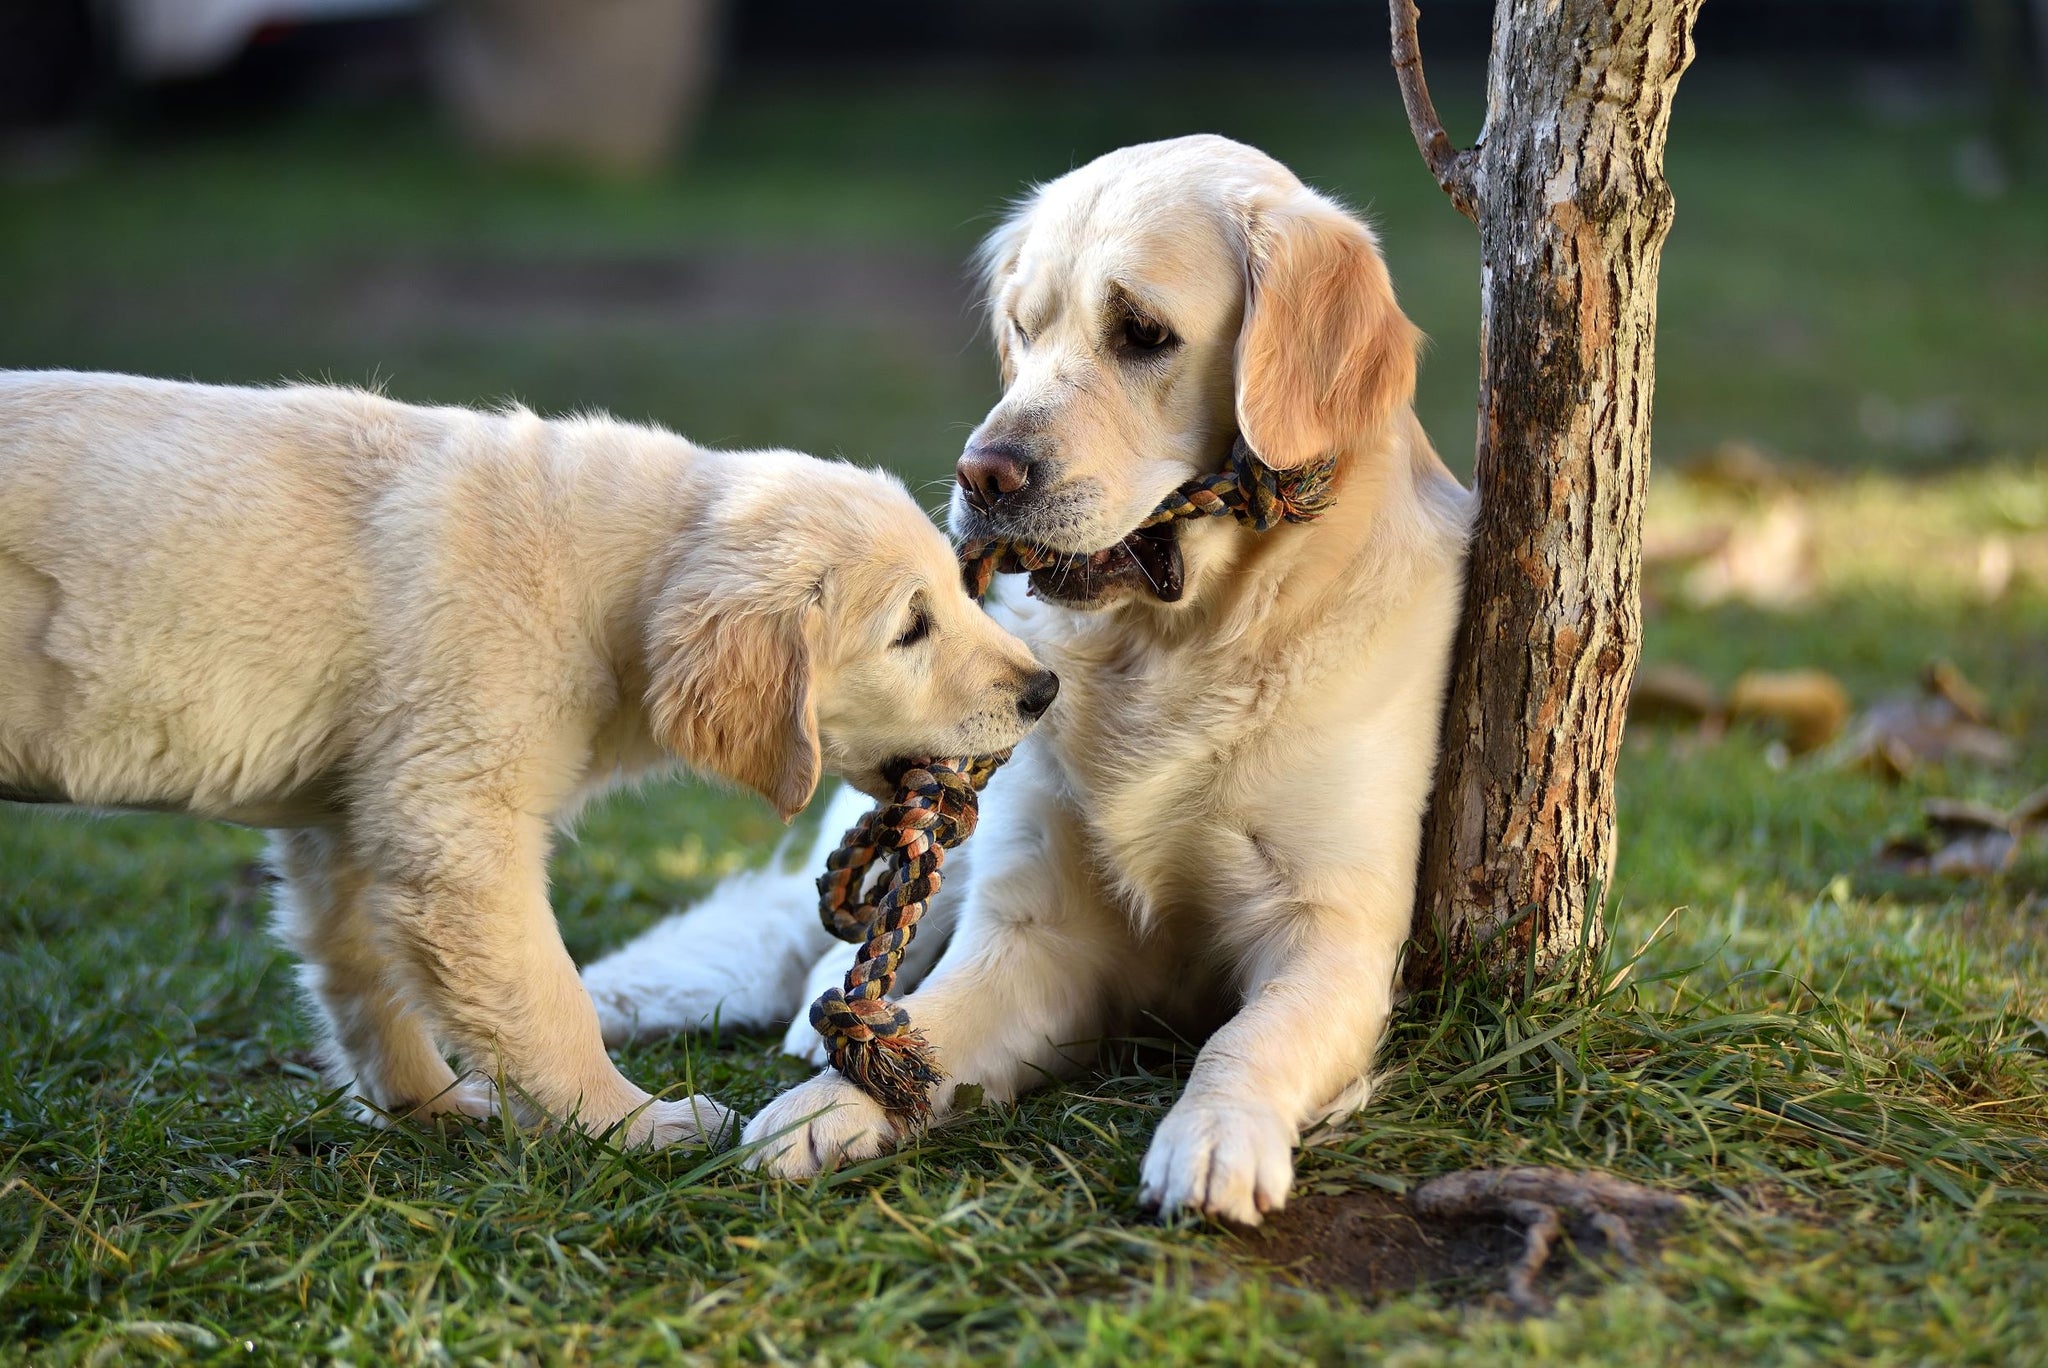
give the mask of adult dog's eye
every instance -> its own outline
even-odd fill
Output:
[[[1018,341],[1021,345],[1028,346],[1031,341],[1031,336],[1021,323],[1012,317],[1010,324],[1016,335]]]
[[[924,609],[920,608],[914,612],[910,623],[904,631],[891,645],[895,648],[907,648],[913,646],[930,635],[931,620],[929,615]]]
[[[1128,347],[1135,351],[1149,353],[1163,350],[1176,340],[1170,329],[1158,321],[1144,316],[1132,315],[1124,322],[1123,339]]]

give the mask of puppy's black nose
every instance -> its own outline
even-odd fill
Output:
[[[1048,709],[1057,696],[1059,685],[1058,677],[1050,670],[1042,670],[1029,679],[1018,701],[1019,712],[1027,718],[1036,721]]]
[[[969,447],[957,464],[956,478],[972,508],[986,512],[1031,483],[1034,463],[1019,447],[999,441]]]

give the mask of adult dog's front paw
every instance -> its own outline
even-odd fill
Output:
[[[900,1135],[880,1104],[835,1072],[828,1070],[778,1096],[745,1127],[742,1142],[760,1147],[744,1161],[748,1167],[787,1178],[807,1178],[843,1162],[868,1159],[896,1146]]]
[[[1253,1103],[1183,1099],[1164,1119],[1142,1163],[1140,1200],[1168,1215],[1184,1209],[1249,1226],[1260,1224],[1263,1214],[1283,1208],[1293,1181],[1292,1154],[1297,1128],[1269,1107]]]

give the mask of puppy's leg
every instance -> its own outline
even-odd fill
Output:
[[[990,1099],[1001,1101],[1085,1064],[1103,1031],[1122,1023],[1112,1004],[1140,1005],[1158,992],[1149,977],[1158,973],[1139,950],[1125,918],[1109,904],[1089,876],[1068,814],[1048,798],[1025,818],[983,823],[976,869],[952,944],[926,984],[901,1002],[934,1049],[945,1078],[932,1095],[934,1118],[945,1117],[960,1084],[978,1084]],[[747,1128],[743,1140],[762,1143],[752,1162],[779,1175],[798,1177],[883,1152],[904,1137],[879,1104],[829,1069],[775,1099]]]
[[[707,1096],[659,1102],[624,1078],[605,1053],[595,1009],[560,938],[545,885],[546,843],[543,826],[530,816],[484,804],[452,809],[444,792],[431,815],[434,826],[388,845],[376,895],[383,931],[411,974],[415,995],[467,1068],[488,1078],[505,1077],[513,1106],[600,1133],[625,1120],[624,1144],[654,1146],[712,1138],[726,1129],[732,1116]]]
[[[400,997],[398,976],[365,905],[371,876],[348,852],[339,833],[323,830],[273,832],[269,859],[282,882],[273,919],[278,936],[304,960],[298,977],[321,1028],[323,1071],[332,1085],[350,1087],[362,1118],[381,1125],[391,1116],[454,1111],[485,1117],[494,1110],[488,1088],[475,1082],[459,1083],[418,1014]]]
[[[1285,1204],[1293,1179],[1293,1148],[1304,1125],[1329,1113],[1340,1098],[1359,1090],[1387,1020],[1401,932],[1389,930],[1403,919],[1297,905],[1268,913],[1269,929],[1254,954],[1245,1004],[1201,1049],[1184,1094],[1156,1132],[1141,1169],[1141,1200],[1168,1213],[1185,1208],[1249,1225]]]

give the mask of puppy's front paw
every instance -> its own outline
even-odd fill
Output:
[[[356,1118],[382,1130],[405,1122],[432,1123],[441,1116],[465,1117],[475,1120],[489,1120],[499,1114],[496,1087],[487,1079],[473,1076],[448,1086],[422,1102],[400,1101],[381,1102],[359,1090],[350,1098],[349,1105]]]
[[[741,1140],[761,1146],[745,1160],[746,1165],[780,1177],[807,1178],[843,1162],[868,1159],[896,1146],[900,1136],[881,1105],[836,1073],[828,1070],[778,1096],[747,1125]]]
[[[462,1080],[428,1104],[423,1110],[431,1114],[454,1113],[474,1119],[487,1120],[495,1117],[499,1110],[499,1100],[496,1085],[492,1080],[472,1075]]]
[[[1164,1119],[1142,1163],[1140,1200],[1167,1216],[1183,1209],[1249,1226],[1260,1224],[1263,1214],[1283,1208],[1293,1181],[1292,1153],[1297,1129],[1271,1108],[1251,1103],[1183,1099]]]
[[[708,1145],[713,1148],[729,1140],[739,1128],[739,1114],[702,1093],[665,1102],[650,1102],[639,1111],[616,1136],[616,1143],[627,1149],[667,1149],[672,1145]]]
[[[653,1101],[633,1117],[620,1141],[627,1148],[656,1149],[679,1145],[717,1146],[729,1140],[739,1128],[740,1116],[706,1095],[692,1095],[680,1099]]]

